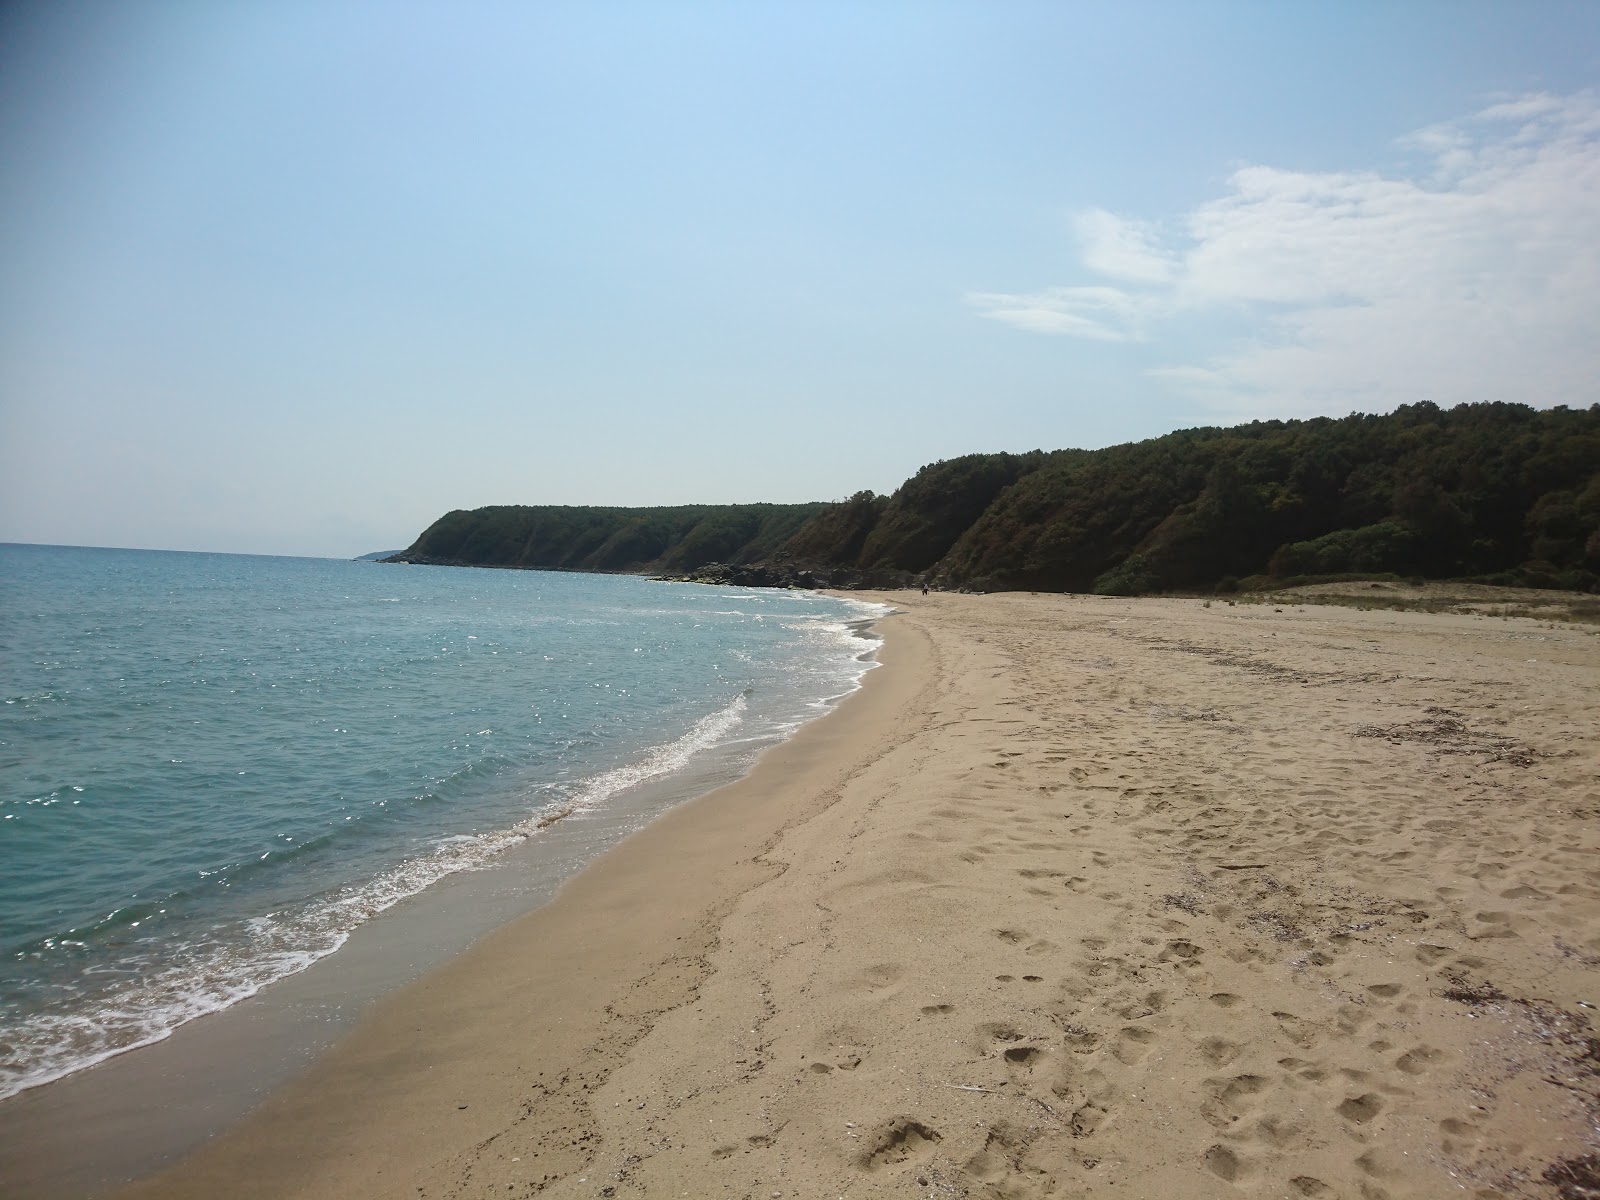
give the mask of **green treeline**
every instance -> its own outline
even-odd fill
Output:
[[[498,506],[450,512],[427,528],[413,545],[396,557],[401,561],[462,565],[622,572],[653,571],[684,574],[710,562],[748,563],[773,556],[809,520],[830,508],[822,503],[789,505],[755,504],[630,508],[547,506]]]
[[[762,564],[840,584],[926,578],[945,587],[1087,591],[1116,594],[1229,587],[1238,579],[1370,574],[1477,579],[1510,584],[1600,591],[1600,407],[1543,410],[1507,403],[1464,405],[1447,411],[1423,402],[1388,414],[1194,429],[1106,449],[972,455],[928,465],[887,498],[865,491],[833,505],[634,509],[499,508],[448,514],[402,557],[481,564],[689,572],[708,562]]]

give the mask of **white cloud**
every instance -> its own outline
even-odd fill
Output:
[[[1115,288],[1101,287],[1062,287],[1029,294],[970,293],[966,300],[984,316],[1033,332],[1070,335],[1104,341],[1128,341],[1138,339],[1139,299]]]
[[[1078,219],[1085,267],[1115,281],[1116,286],[1055,288],[1030,296],[986,295],[970,298],[983,314],[1027,329],[1114,341],[1148,340],[1153,351],[1186,334],[1197,319],[1223,312],[1247,321],[1252,334],[1197,362],[1167,362],[1146,372],[1236,417],[1381,410],[1424,398],[1443,404],[1489,399],[1588,405],[1600,397],[1600,149],[1600,102],[1587,93],[1568,97],[1537,95],[1506,99],[1460,123],[1419,131],[1403,141],[1424,159],[1414,177],[1357,171],[1309,173],[1256,165],[1235,171],[1224,194],[1171,222],[1174,235],[1162,242],[1150,227],[1096,210]]]
[[[1128,220],[1101,209],[1092,209],[1079,214],[1075,221],[1076,230],[1083,245],[1084,263],[1092,270],[1111,277],[1139,283],[1164,283],[1172,278],[1176,265],[1159,247],[1155,231],[1148,226]]]

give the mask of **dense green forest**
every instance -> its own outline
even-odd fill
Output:
[[[1475,579],[1528,586],[1600,591],[1600,407],[1540,410],[1508,403],[1463,405],[1447,411],[1423,402],[1391,413],[1194,429],[1106,449],[971,455],[926,466],[887,498],[863,491],[837,504],[646,509],[495,508],[447,514],[400,557],[412,561],[693,573],[709,563],[760,565],[759,578],[845,586],[928,580],[940,587],[1090,591],[1113,594],[1226,588],[1315,577],[1363,574]]]
[[[745,564],[772,557],[811,519],[822,515],[831,507],[823,503],[788,505],[757,504],[629,508],[549,506],[497,506],[449,512],[426,529],[412,546],[390,560],[434,564],[626,572],[688,573],[710,562]]]

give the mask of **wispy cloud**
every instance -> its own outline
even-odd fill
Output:
[[[1600,375],[1600,202],[1600,100],[1588,92],[1575,96],[1528,95],[1505,99],[1460,122],[1417,131],[1402,142],[1421,157],[1416,171],[1402,175],[1357,171],[1312,173],[1252,164],[1233,173],[1225,193],[1166,224],[1169,233],[1097,209],[1077,219],[1084,267],[1110,281],[1103,286],[1054,288],[1027,296],[986,293],[968,298],[979,313],[1029,330],[1114,341],[1148,341],[1147,358],[1181,336],[1192,345],[1191,321],[1221,311],[1243,316],[1253,332],[1198,362],[1169,361],[1146,372],[1236,416],[1387,409],[1402,402],[1513,399],[1542,404],[1593,404]]]
[[[1102,209],[1094,209],[1078,214],[1074,226],[1082,245],[1085,265],[1100,274],[1135,283],[1166,283],[1176,275],[1177,264],[1160,246],[1157,231],[1150,226],[1123,218]]]
[[[970,293],[967,301],[983,315],[1032,332],[1069,335],[1105,341],[1131,341],[1140,338],[1138,327],[1142,299],[1116,288],[1083,286],[1053,288],[1030,294]]]

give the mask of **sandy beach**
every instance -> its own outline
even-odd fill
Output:
[[[771,751],[745,780],[676,809],[584,870],[557,898],[376,1007],[358,1029],[239,1125],[125,1197],[1191,1197],[1584,1197],[1600,1154],[1600,741],[1600,639],[1591,627],[1495,617],[1177,600],[889,594],[882,668],[832,714]]]

